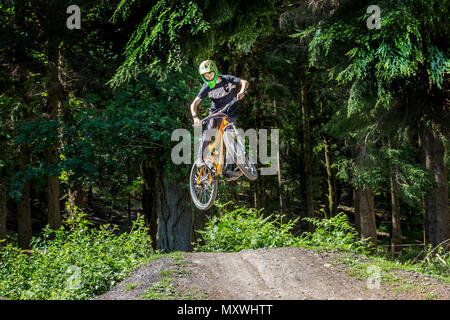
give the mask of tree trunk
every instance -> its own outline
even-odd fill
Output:
[[[192,217],[191,236],[192,242],[197,242],[202,243],[202,235],[197,231],[203,230],[207,221],[207,217],[203,211],[197,210],[192,210]]]
[[[280,157],[279,150],[277,150],[277,175],[278,181],[277,179],[278,185],[278,189],[277,187],[278,192],[279,204],[280,210],[279,208],[280,214],[283,214],[284,208],[283,189],[282,179],[281,170]]]
[[[32,236],[31,210],[30,205],[30,184],[28,179],[23,185],[21,198],[18,203],[17,207],[18,237],[18,246],[23,249],[29,249]],[[19,170],[23,172],[27,170],[27,167],[30,162],[30,153],[27,145],[22,145],[19,147],[18,160],[18,166]]]
[[[299,76],[301,96],[301,104],[303,131],[304,153],[305,188],[306,190],[306,213],[307,217],[314,217],[313,189],[312,174],[311,140],[310,135],[310,125],[309,121],[310,113],[310,101],[307,88],[308,84],[307,73],[307,51],[300,48],[299,57]],[[312,229],[312,225],[308,223],[308,230]]]
[[[127,203],[127,207],[128,219],[130,222],[131,218],[131,194],[128,188],[127,195],[128,198]],[[130,168],[131,166],[129,161],[128,160],[127,167],[127,187],[129,188],[131,185]]]
[[[258,209],[258,210],[264,208],[265,204],[265,195],[264,180],[264,176],[260,175],[259,175],[257,180],[253,183],[254,187],[254,207]],[[257,109],[256,111],[256,115],[254,124],[256,129],[257,136],[257,140],[258,146],[260,142],[259,139],[259,130],[262,126],[262,121],[260,115],[260,114]]]
[[[391,197],[392,223],[391,246],[391,253],[393,257],[396,254],[401,252],[401,247],[399,246],[401,243],[401,235],[400,212],[400,203],[399,203],[397,187],[394,180],[393,176],[391,174],[390,179],[390,189]]]
[[[355,227],[358,232],[358,233],[361,237],[361,226],[360,207],[360,202],[358,189],[354,188],[353,189],[353,199],[354,213]]]
[[[156,180],[157,176],[156,171],[155,164],[148,159],[141,162],[140,165],[141,176],[143,181],[141,199],[142,197],[142,210],[144,218],[146,225],[149,229],[149,233],[152,241],[152,245],[153,249],[157,249],[157,213],[155,209],[156,207]]]
[[[18,243],[18,246],[28,250],[32,236],[31,212],[30,203],[30,184],[27,178],[22,188],[21,192],[22,194],[20,199],[17,204]],[[17,63],[15,67],[13,78],[15,78],[14,84],[16,92],[23,92],[28,72],[26,66],[30,59],[26,54],[25,49],[21,49],[18,47],[14,52]],[[21,1],[18,1],[15,6],[14,19],[14,26],[17,32],[24,33],[26,32],[25,21],[25,2]],[[30,161],[30,152],[28,147],[25,143],[17,147],[18,159],[18,170],[24,172],[25,172]],[[26,107],[23,111],[23,120],[27,120],[30,117]],[[27,95],[23,95],[22,99],[24,104],[27,104]],[[16,131],[16,135],[20,134]]]
[[[236,208],[237,204],[239,199],[238,200],[238,195],[236,191],[237,185],[238,187],[237,181],[232,181],[228,182],[228,184],[230,189],[231,197],[231,198],[233,202],[231,205],[231,208],[232,210]]]
[[[82,185],[76,182],[73,182],[70,186],[69,190],[68,191],[69,206],[72,211],[74,207],[75,207],[80,210],[84,210],[85,208],[85,192]]]
[[[54,121],[58,119],[58,115],[62,115],[62,102],[64,98],[64,90],[60,76],[60,52],[59,45],[60,41],[56,37],[51,36],[48,41],[48,74],[49,79],[47,92],[48,98],[48,111],[49,119]],[[60,184],[59,179],[57,175],[52,175],[48,177],[47,197],[48,205],[48,221],[51,228],[58,229],[61,225],[61,217],[59,188]],[[49,152],[48,150],[49,158],[54,166],[59,159],[58,155],[59,153],[58,146],[51,146]],[[60,139],[59,144],[60,148],[62,145],[62,133],[60,128],[59,135]]]
[[[256,202],[255,200],[256,205],[255,207],[259,210],[265,207],[265,191],[264,176],[259,176],[255,184],[255,188],[256,192],[255,194],[256,198]]]
[[[180,185],[173,182],[169,182],[167,177],[162,171],[158,171],[159,173],[157,181],[157,197],[156,210],[158,214],[158,237],[157,248],[165,252],[178,251],[191,251],[192,233],[192,209],[189,204],[190,200],[189,193]]]
[[[372,249],[376,249],[377,243],[376,222],[375,218],[374,203],[374,194],[372,188],[367,189],[358,189],[357,193],[359,200],[359,207],[361,234],[361,238],[370,238],[368,239],[372,244]]]
[[[5,245],[3,244],[7,243],[1,240],[6,240],[7,229],[6,228],[6,221],[7,211],[6,207],[7,197],[6,192],[3,187],[4,186],[0,186],[0,246]]]
[[[438,134],[434,125],[430,128],[426,127],[421,127],[421,146],[423,151],[425,164],[426,168],[433,173],[432,179],[435,185],[431,187],[428,193],[425,197],[425,240],[426,244],[431,244],[434,248],[449,239],[449,220],[448,197],[447,168],[445,164],[445,148]],[[447,242],[444,247],[450,248],[450,243]]]
[[[53,176],[48,178],[47,183],[47,197],[48,213],[47,220],[50,227],[54,230],[60,229],[61,223],[61,217],[59,197],[59,181],[58,177]]]
[[[251,189],[253,196],[253,207],[256,208],[258,207],[258,191],[257,182],[258,182],[256,179],[255,183],[251,184]]]
[[[332,161],[330,153],[330,145],[328,140],[324,137],[323,143],[324,143],[325,166],[327,174],[327,180],[328,192],[327,196],[328,202],[328,210],[330,217],[334,217],[337,212],[337,206],[336,183],[336,176],[334,168],[331,167]]]
[[[278,193],[280,210],[280,214],[282,214],[284,210],[283,195],[282,175],[281,172],[280,151],[281,146],[280,144],[278,149],[277,147],[277,155],[276,153],[277,161],[277,169],[278,187],[277,189]],[[275,126],[278,130],[278,111],[276,105],[276,100],[274,100],[275,120]]]

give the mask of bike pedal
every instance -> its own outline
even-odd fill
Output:
[[[199,168],[206,165],[205,162],[200,159],[197,159],[195,162],[196,166]]]
[[[211,171],[215,170],[215,167],[213,162],[209,159],[208,158],[205,162],[205,164]]]
[[[235,181],[236,180],[240,178],[243,174],[241,171],[238,175],[234,176],[229,178],[225,176],[227,182]]]

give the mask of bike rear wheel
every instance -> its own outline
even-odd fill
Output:
[[[196,207],[202,211],[207,210],[213,205],[216,198],[218,187],[218,183],[216,178],[213,172],[206,166],[197,167],[197,163],[194,163],[191,170],[190,177],[190,191],[191,197]]]
[[[246,150],[245,146],[240,136],[232,126],[225,131],[224,136],[224,140],[226,147],[229,151],[233,161],[247,178],[252,181],[256,180],[258,176],[257,170],[255,166],[251,161],[250,157]]]

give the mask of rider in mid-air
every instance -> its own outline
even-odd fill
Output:
[[[200,121],[197,115],[197,108],[201,101],[208,96],[212,102],[209,112],[211,114],[227,105],[233,98],[242,99],[249,83],[245,80],[231,75],[223,75],[219,74],[216,64],[211,60],[204,60],[199,67],[199,72],[204,83],[197,96],[190,106],[191,113],[194,121],[194,125],[199,125]],[[229,180],[241,174],[239,171],[233,170],[233,165],[230,160],[228,155],[226,159],[225,175]],[[204,165],[202,154],[204,149],[209,142],[205,132],[203,135],[202,144],[196,159],[199,166]],[[228,109],[227,115],[230,122],[234,122],[238,113],[237,102]],[[209,120],[206,130],[213,129],[221,125],[216,117]],[[237,84],[241,86],[240,91],[237,93]]]

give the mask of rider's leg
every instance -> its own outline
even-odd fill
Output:
[[[209,120],[206,128],[202,135],[202,140],[201,138],[200,147],[197,156],[196,161],[202,165],[204,164],[204,152],[206,147],[210,142],[212,134],[210,130],[214,130],[217,126],[217,122],[215,118]]]
[[[226,153],[226,158],[225,173],[227,176],[228,177],[232,177],[240,174],[240,172],[234,170],[234,162],[232,157],[230,153],[227,148]],[[230,122],[234,124],[236,117],[228,116]]]

